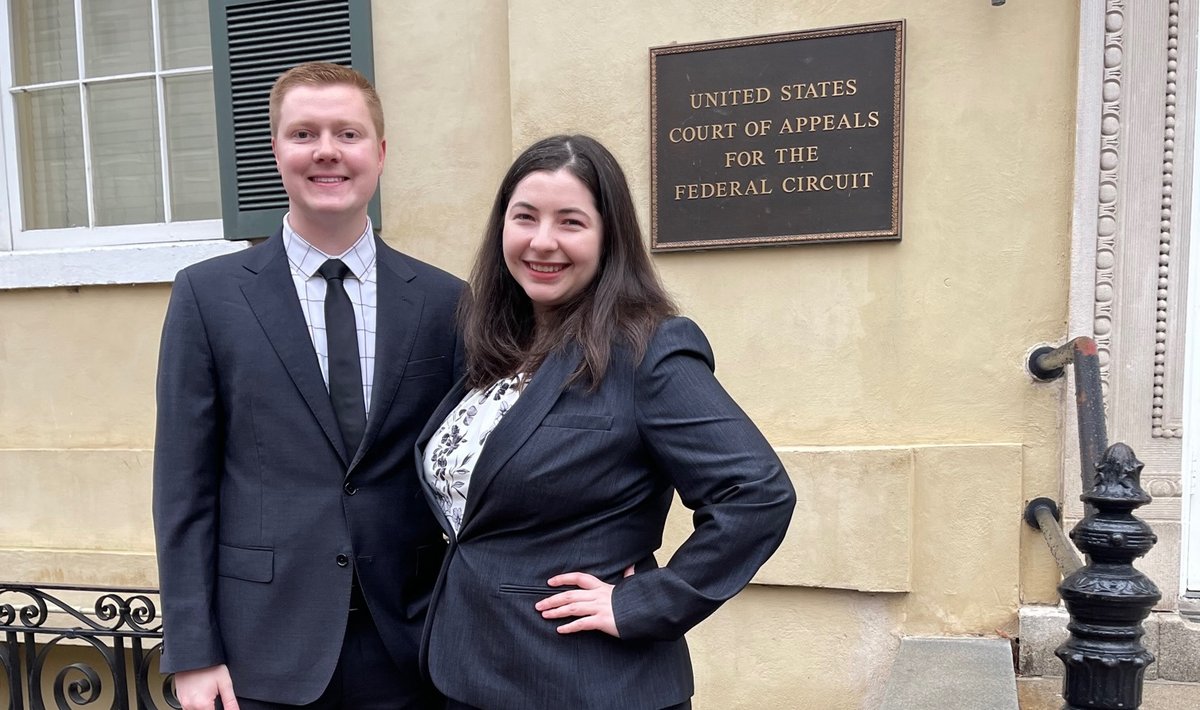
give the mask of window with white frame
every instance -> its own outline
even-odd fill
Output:
[[[4,0],[3,31],[0,35],[0,102],[4,166],[7,188],[9,247],[14,251],[216,239],[222,232],[207,0]]]

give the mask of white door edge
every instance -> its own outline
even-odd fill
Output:
[[[1200,594],[1200,489],[1200,235],[1200,153],[1193,156],[1193,186],[1191,232],[1189,236],[1189,264],[1186,302],[1187,312],[1185,338],[1184,396],[1182,459],[1183,498],[1182,505],[1181,566],[1181,588],[1184,594]],[[1194,152],[1200,144],[1200,112],[1193,127],[1196,139],[1192,144]],[[1200,72],[1190,78],[1197,83]]]

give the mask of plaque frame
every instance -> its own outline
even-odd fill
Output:
[[[904,65],[906,23],[904,19],[744,37],[651,47],[649,51],[651,120],[650,127],[651,210],[650,247],[652,252],[688,251],[763,246],[783,246],[816,243],[868,241],[899,241],[901,237]],[[667,241],[660,238],[659,179],[659,90],[658,59],[664,56],[835,37],[894,32],[892,92],[891,109],[892,115],[890,195],[890,223],[883,229],[835,229],[809,233],[802,232],[782,235],[731,234],[725,237]]]

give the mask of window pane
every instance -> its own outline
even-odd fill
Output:
[[[161,29],[162,67],[166,69],[211,65],[211,52],[208,28],[209,24],[207,3],[202,0],[159,0],[159,13]]]
[[[150,0],[91,0],[82,3],[83,15],[84,57],[87,77],[107,76],[154,70],[153,42]]]
[[[212,79],[210,74],[190,76],[169,77],[164,79],[164,93],[166,109],[168,156],[173,221],[220,218],[220,197],[215,118]]]
[[[88,105],[94,201],[97,226],[164,222],[161,165],[154,79],[97,83],[88,87]]]
[[[12,49],[15,71],[14,78],[16,86],[79,78],[76,51],[74,0],[12,0]]]
[[[24,229],[38,229],[88,226],[88,217],[79,95],[77,86],[15,94],[14,100],[17,116],[17,128],[20,134],[20,170]]]

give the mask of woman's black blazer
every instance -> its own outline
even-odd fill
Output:
[[[439,688],[454,699],[489,710],[640,710],[654,710],[686,701],[693,694],[693,677],[684,634],[744,587],[783,539],[795,502],[794,488],[770,444],[713,377],[713,355],[703,332],[688,318],[672,318],[660,324],[641,363],[634,364],[626,350],[614,349],[614,361],[597,392],[563,385],[580,360],[572,347],[548,359],[488,439],[473,472],[459,535],[446,528],[451,543],[431,600],[422,649],[422,662]],[[550,576],[582,570],[616,585],[612,600],[619,639],[596,631],[562,635],[555,630],[568,620],[544,620],[533,604],[558,591],[545,585]],[[664,523],[675,490],[693,514],[694,532],[662,568],[653,555],[661,545]],[[420,471],[428,438],[466,393],[461,381],[443,401],[415,445]],[[442,524],[447,525],[426,484],[425,490]],[[624,579],[621,572],[634,563],[637,573]]]

